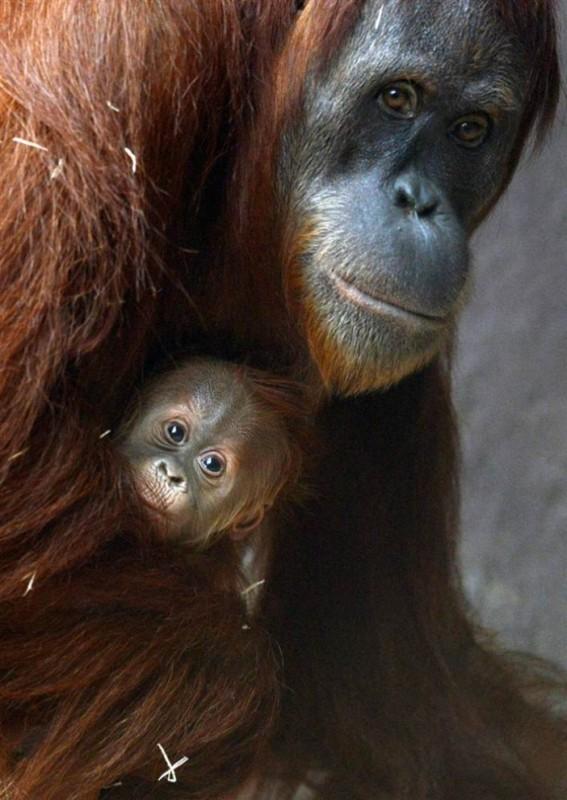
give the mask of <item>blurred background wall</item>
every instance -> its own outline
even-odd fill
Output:
[[[468,594],[483,623],[500,633],[504,643],[551,658],[567,667],[567,104],[564,86],[559,119],[544,150],[526,161],[494,215],[483,227],[474,241],[475,262],[472,299],[462,319],[454,378],[463,449],[462,565]],[[567,87],[567,0],[560,0],[563,68]]]

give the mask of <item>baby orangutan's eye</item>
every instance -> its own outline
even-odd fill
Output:
[[[208,477],[217,478],[224,474],[226,467],[226,462],[223,456],[215,452],[208,452],[201,455],[198,459],[198,463],[203,473]]]
[[[168,441],[173,444],[180,445],[186,442],[188,437],[188,431],[186,426],[182,423],[178,421],[171,421],[165,425],[165,434]]]

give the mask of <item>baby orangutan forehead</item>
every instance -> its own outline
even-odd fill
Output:
[[[208,403],[215,398],[221,397],[225,399],[236,391],[238,383],[236,373],[229,365],[219,364],[198,359],[190,363],[166,373],[157,376],[144,391],[143,398],[151,405],[169,402],[184,404],[190,406]]]
[[[186,412],[191,416],[193,423],[209,431],[213,430],[236,433],[254,421],[259,412],[254,401],[253,392],[241,369],[235,365],[200,359],[196,359],[172,372],[157,378],[143,397],[143,410],[157,411],[159,413],[173,413]]]

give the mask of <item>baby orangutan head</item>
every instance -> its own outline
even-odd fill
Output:
[[[196,358],[176,369],[157,377],[143,391],[138,406],[119,437],[120,449],[130,462],[138,489],[151,508],[157,511],[167,536],[196,547],[208,546],[223,533],[240,540],[257,527],[281,490],[298,475],[301,457],[299,448],[290,435],[287,422],[299,412],[298,397],[291,384],[255,370],[212,359]]]

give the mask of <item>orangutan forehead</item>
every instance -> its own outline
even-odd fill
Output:
[[[203,359],[196,359],[153,379],[144,393],[145,405],[167,405],[168,403],[183,404],[195,410],[204,409],[209,411],[217,405],[233,406],[251,394],[238,377],[237,369],[232,365]]]
[[[257,437],[282,437],[282,428],[278,415],[258,402],[251,383],[236,365],[204,359],[196,359],[176,369],[154,379],[143,394],[141,412],[141,417],[183,416],[188,413],[204,434],[210,433],[252,445]]]
[[[382,75],[386,78],[404,74],[408,79],[421,77],[426,79],[432,89],[454,85],[457,91],[464,81],[479,81],[479,91],[490,91],[493,96],[500,95],[501,104],[514,108],[522,103],[524,56],[521,45],[506,28],[495,7],[495,3],[483,0],[379,0],[368,0],[363,6],[362,15],[352,32],[348,49],[349,64],[340,54],[335,63],[344,81],[347,69],[349,81],[363,82]],[[355,61],[350,57],[353,52],[357,53]]]

